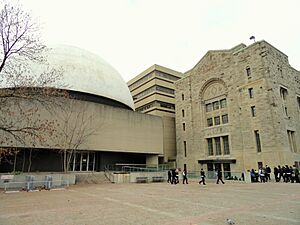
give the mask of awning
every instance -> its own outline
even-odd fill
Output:
[[[198,160],[199,165],[200,164],[215,163],[236,163],[236,159],[210,159],[208,160]]]

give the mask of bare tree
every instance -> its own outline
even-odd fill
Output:
[[[59,128],[57,131],[58,136],[56,142],[61,151],[63,155],[63,164],[64,172],[66,173],[69,171],[71,162],[76,152],[82,145],[86,143],[88,139],[96,133],[100,126],[96,127],[94,123],[95,119],[95,114],[90,111],[88,104],[80,103],[84,105],[78,105],[79,101],[77,100],[69,100],[65,107],[62,107],[60,111],[57,115],[59,115],[59,119],[60,123]]]
[[[40,38],[39,27],[38,23],[26,12],[18,5],[12,5],[7,1],[1,2],[0,19],[0,146],[4,146],[0,150],[0,164],[2,158],[8,155],[19,152],[13,148],[7,148],[10,146],[25,146],[29,144],[34,147],[36,143],[41,143],[45,141],[45,134],[49,135],[54,131],[56,121],[51,121],[41,117],[40,112],[42,105],[44,109],[50,110],[53,103],[57,104],[55,97],[67,96],[67,93],[58,90],[52,87],[61,80],[62,70],[51,68],[48,64],[45,55],[46,49]],[[33,71],[33,64],[39,64],[44,69]]]

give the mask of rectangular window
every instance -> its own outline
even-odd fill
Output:
[[[252,117],[256,117],[256,110],[255,106],[251,106],[251,113]]]
[[[212,118],[208,118],[207,121],[207,125],[209,126],[213,126],[213,122]]]
[[[215,110],[219,109],[219,101],[215,101],[217,102],[213,102],[213,110]]]
[[[210,103],[208,104],[206,104],[206,112],[211,112],[212,110],[212,104]]]
[[[208,148],[208,155],[210,156],[214,155],[213,150],[213,143],[212,138],[208,138],[207,140]]]
[[[185,117],[185,113],[183,109],[182,110],[182,117]]]
[[[227,104],[226,99],[224,99],[220,100],[221,109],[222,108],[226,108],[227,106]]]
[[[253,98],[254,97],[254,93],[253,88],[249,88],[248,90],[249,96],[249,98]]]
[[[250,67],[247,67],[246,69],[246,73],[248,77],[251,76],[251,71]]]
[[[297,149],[295,137],[295,131],[287,130],[287,132],[290,148],[291,152],[297,152]]]
[[[300,97],[298,95],[297,98],[298,108],[300,111]]]
[[[185,123],[181,124],[183,125],[183,131],[185,131],[186,127],[185,128]]]
[[[256,130],[254,131],[255,135],[255,138],[256,142],[257,152],[261,152],[261,146],[260,135],[258,130]]]
[[[220,137],[215,137],[217,138],[213,138],[215,139],[215,143],[216,155],[221,155],[221,144]]]
[[[287,107],[284,107],[284,112],[287,117],[288,117],[288,111]]]
[[[263,163],[262,162],[258,162],[258,168],[262,168],[263,167]]]
[[[186,141],[184,141],[184,157],[187,157],[187,152]]]
[[[282,99],[282,100],[286,100],[288,93],[287,89],[282,87],[280,87],[280,95]]]
[[[230,153],[229,144],[229,140],[228,136],[224,136],[222,137],[224,150],[224,155],[229,155]]]
[[[184,100],[184,94],[182,94],[181,98],[182,96],[182,100]]]
[[[218,117],[214,117],[214,124],[216,125],[220,125],[220,116],[216,116]]]
[[[228,114],[224,114],[226,115],[222,115],[222,124],[224,124],[228,123]]]

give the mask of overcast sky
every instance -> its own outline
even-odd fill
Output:
[[[47,44],[67,44],[83,48],[97,54],[113,66],[123,77],[126,82],[155,63],[182,72],[189,70],[201,59],[208,50],[227,49],[241,43],[248,45],[254,42],[248,39],[254,34],[256,41],[264,39],[289,56],[290,65],[300,71],[300,0],[254,0],[250,1],[236,0],[120,0],[20,0],[20,3],[36,17],[38,17],[42,27],[43,38]]]

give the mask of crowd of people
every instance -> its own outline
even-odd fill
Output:
[[[171,169],[173,170],[168,170],[168,178],[167,182],[171,184],[175,184],[175,185],[179,183],[179,175],[180,169]],[[216,184],[219,184],[220,181],[223,184],[225,184],[223,180],[223,174],[221,170],[217,170],[216,173],[216,175],[217,179]],[[205,180],[206,177],[205,173],[203,169],[201,169],[200,174],[200,179],[199,184],[201,184],[206,185]],[[185,170],[182,171],[183,184],[188,184],[187,171]]]
[[[300,182],[299,177],[299,170],[295,165],[293,166],[287,166],[289,165],[282,166],[278,165],[278,167],[274,166],[273,172],[275,179],[276,182],[280,182],[282,179],[282,181],[287,183],[289,182],[294,183],[298,183]],[[250,173],[251,181],[252,182],[266,182],[271,181],[271,175],[272,171],[270,167],[267,164],[265,167],[261,167],[257,170],[251,169]]]

